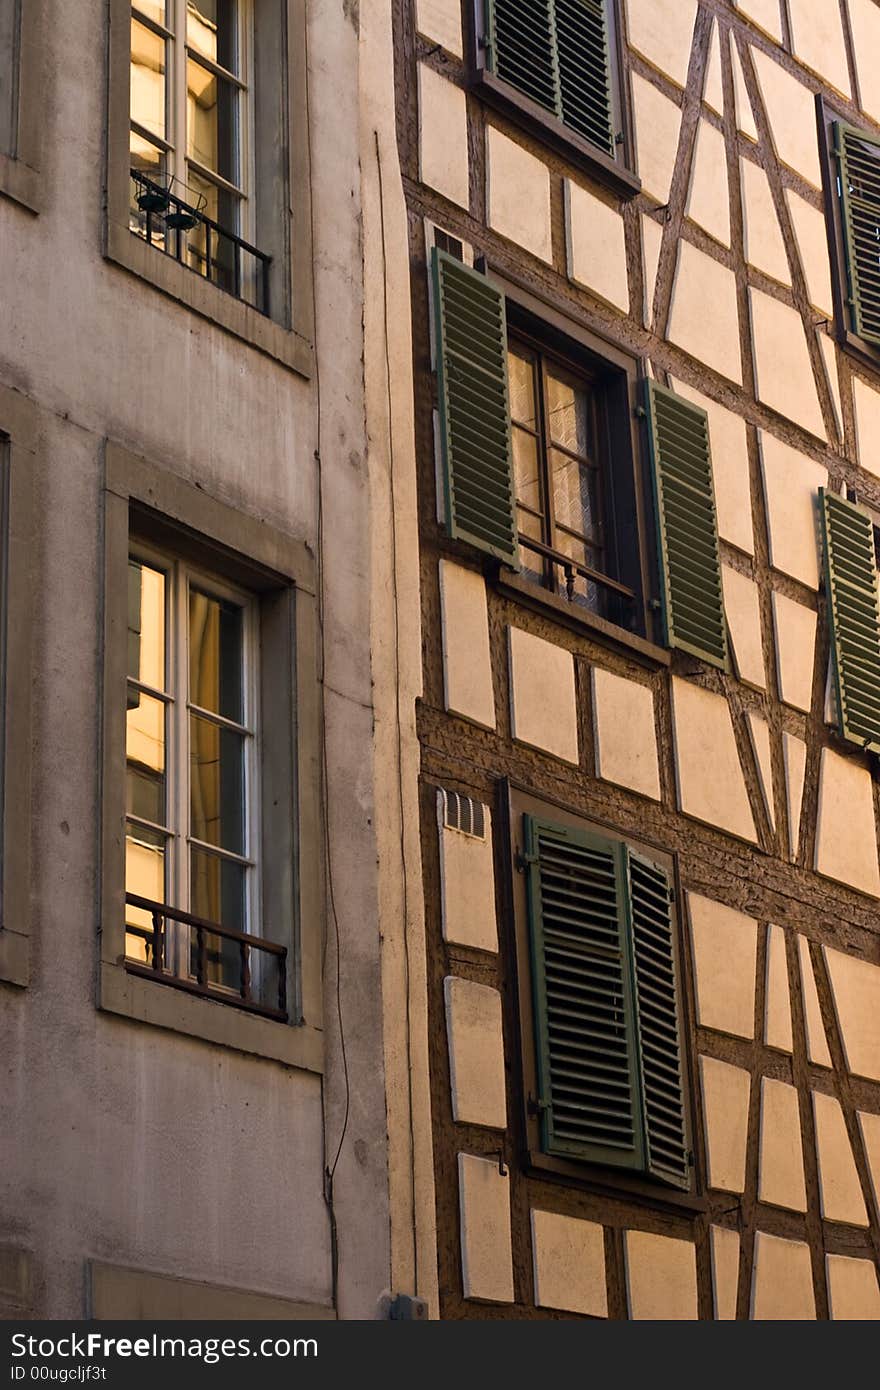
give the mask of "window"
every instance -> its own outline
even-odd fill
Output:
[[[42,85],[42,0],[0,0],[0,191],[35,213],[39,207],[40,117],[44,96]]]
[[[312,1069],[321,1069],[319,932],[321,916],[320,821],[314,573],[306,547],[109,444],[107,458],[103,810],[102,1007]]]
[[[839,732],[848,741],[875,752],[880,752],[880,607],[874,521],[868,510],[822,487],[820,491],[826,595],[830,632],[833,684]]]
[[[111,0],[110,101],[109,105],[107,255],[205,315],[301,370],[308,367],[310,333],[308,172],[304,52],[305,0]]]
[[[528,1149],[532,1165],[583,1177],[585,1163],[623,1170],[687,1192],[693,1185],[693,1160],[690,1143],[685,1060],[682,1041],[683,1019],[672,864],[667,856],[632,844],[519,792],[510,793]]]
[[[616,0],[535,0],[524,6],[520,0],[476,0],[473,34],[474,82],[484,97],[533,129],[535,133],[586,164],[590,171],[625,197],[632,197],[641,187],[632,172],[631,150],[624,114],[622,71],[619,54],[619,21]]]

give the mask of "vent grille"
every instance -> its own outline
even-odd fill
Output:
[[[723,600],[718,536],[707,416],[704,411],[650,380],[645,382],[662,577],[663,612],[667,646],[680,648],[722,669],[728,669],[728,645]]]
[[[848,271],[853,332],[867,341],[880,345],[880,142],[863,132],[841,123],[835,123],[835,147],[839,165],[839,185]]]
[[[870,514],[864,509],[825,489],[820,489],[825,559],[825,568],[837,708],[840,731],[844,737],[874,751],[880,751],[880,612],[873,524]]]
[[[463,794],[445,789],[442,793],[444,804],[444,824],[446,828],[454,830],[480,840],[486,840],[485,822],[485,807],[482,803]]]

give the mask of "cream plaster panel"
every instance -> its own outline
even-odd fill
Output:
[[[444,696],[446,710],[465,716],[486,727],[494,729],[496,724],[485,581],[480,573],[441,559],[439,569],[444,670]]]
[[[419,64],[420,180],[466,210],[469,205],[469,170],[466,96],[463,90],[441,76],[425,64]]]
[[[603,1227],[599,1224],[540,1210],[531,1210],[531,1226],[535,1300],[536,1306],[602,1318],[608,1317]]]
[[[691,50],[695,16],[697,7],[696,0],[626,0],[628,39],[631,47],[635,48],[651,63],[680,86],[685,87]]]
[[[707,1179],[711,1188],[742,1194],[745,1188],[749,1101],[751,1080],[749,1072],[706,1056],[700,1056],[700,1070],[706,1131]]]
[[[739,760],[736,739],[726,698],[673,676],[673,716],[677,788],[680,809],[686,814],[752,842],[756,841],[754,822]]]
[[[498,949],[490,808],[484,807],[485,839],[481,840],[445,826],[440,814],[440,848],[443,936],[446,941],[492,952]]]
[[[710,1229],[712,1277],[715,1320],[736,1320],[740,1251],[740,1238],[737,1232],[713,1225]]]
[[[754,543],[751,512],[751,493],[746,423],[743,419],[682,381],[673,381],[673,388],[677,393],[706,410],[708,416],[718,528],[720,537],[749,554],[754,552]]]
[[[804,741],[788,733],[783,731],[783,752],[788,820],[790,857],[794,862],[798,858],[800,838],[800,825],[806,765],[806,745]]]
[[[760,612],[759,590],[754,581],[727,565],[722,565],[722,572],[724,607],[734,653],[736,670],[740,679],[760,689],[765,689],[765,679]]]
[[[867,1112],[857,1112],[862,1141],[870,1174],[875,1208],[880,1215],[880,1115]]]
[[[837,347],[831,336],[817,327],[816,335],[823,361],[826,375],[831,392],[834,418],[837,434],[840,439],[844,439],[844,430],[838,364]]]
[[[758,1200],[797,1212],[806,1212],[807,1206],[797,1088],[764,1075],[761,1082],[761,1109],[758,1186]]]
[[[814,1091],[812,1096],[816,1137],[821,1207],[823,1219],[863,1227],[868,1227],[868,1216],[840,1102],[834,1097]]]
[[[801,175],[817,189],[821,189],[815,109],[813,93],[763,51],[752,46],[751,53],[777,154],[782,161]]]
[[[831,1254],[825,1256],[830,1315],[833,1320],[880,1320],[880,1288],[876,1266],[873,1261]]]
[[[810,1061],[817,1065],[832,1068],[832,1062],[821,1011],[808,942],[804,936],[798,936],[798,951],[801,979],[807,1053]]]
[[[847,1066],[854,1074],[880,1082],[880,967],[857,957],[834,950],[826,946],[823,951],[831,982],[836,1014],[841,1034]]]
[[[780,697],[787,704],[808,713],[811,707],[817,615],[814,611],[774,591],[772,601]]]
[[[643,214],[641,219],[644,265],[644,292],[645,296],[644,321],[648,327],[651,323],[653,315],[653,304],[663,233],[662,228],[652,219]]]
[[[849,758],[824,747],[821,757],[815,864],[816,872],[876,897],[880,895],[880,872],[874,811],[873,784],[871,773]],[[880,1057],[875,1075],[880,1079]],[[880,992],[874,1006],[880,1008]]]
[[[873,0],[848,0],[854,52],[859,81],[861,105],[863,110],[880,122],[880,85],[877,81],[877,74],[880,69],[880,11]]]
[[[753,345],[757,395],[762,402],[824,441],[826,435],[802,319],[798,311],[752,288],[749,293],[753,333]]]
[[[851,92],[845,42],[839,9],[823,0],[788,0],[793,52],[796,58],[849,98]]]
[[[629,1313],[633,1320],[694,1320],[698,1317],[695,1245],[690,1242],[659,1235],[627,1230],[624,1234],[626,1271]]]
[[[792,1018],[785,934],[780,926],[770,924],[767,930],[765,1025],[764,1038],[766,1045],[791,1054],[793,1050]]]
[[[813,306],[829,318],[833,320],[833,307],[826,223],[824,215],[787,187],[784,191],[810,299]]]
[[[815,1320],[816,1312],[811,1259],[809,1246],[803,1242],[787,1240],[758,1231],[755,1238],[751,1317],[756,1320]]]
[[[512,733],[515,739],[548,752],[570,763],[578,763],[578,743],[574,661],[571,653],[543,639],[511,626],[509,636]]]
[[[736,383],[742,383],[738,315],[735,278],[732,272],[689,243],[682,241],[679,246],[678,260],[673,291],[668,334],[670,340],[701,361]]]
[[[781,43],[782,35],[779,0],[735,0],[735,8],[747,18],[751,20],[763,31],[776,40]]]
[[[731,41],[732,66],[737,126],[738,130],[748,138],[757,143],[758,139],[758,133],[750,100],[743,73],[737,45],[735,41]]]
[[[446,50],[459,58],[463,55],[460,0],[416,0],[416,21],[418,32],[428,38],[440,43]]]
[[[625,312],[629,309],[629,297],[624,222],[619,212],[567,178],[564,182],[568,274],[570,278],[589,289]]]
[[[630,789],[655,800],[660,800],[660,780],[657,748],[653,691],[648,687],[597,667],[592,671],[594,725],[596,749],[596,770],[599,777]]]
[[[786,286],[791,284],[788,256],[766,173],[762,167],[742,157],[740,162],[744,223],[744,251],[750,264]]]
[[[504,1130],[507,1122],[501,995],[496,989],[450,976],[443,981],[450,1066],[453,1120],[459,1123],[469,1123]]]
[[[859,465],[876,476],[880,476],[880,394],[864,383],[859,377],[852,376],[858,455]]]
[[[488,218],[490,225],[501,234],[546,262],[552,262],[550,183],[549,169],[545,164],[493,126],[488,126],[487,135]]]
[[[679,107],[638,74],[633,72],[631,82],[637,145],[638,173],[644,190],[663,205],[668,201],[670,185],[678,147],[681,113]]]
[[[819,586],[819,522],[818,489],[828,483],[827,469],[763,430],[760,434],[762,469],[768,523],[770,562],[773,567],[813,589]]]
[[[513,1303],[514,1297],[509,1184],[509,1177],[500,1173],[498,1160],[486,1160],[459,1152],[458,1159],[463,1290],[464,1297],[499,1303]]]
[[[772,767],[772,756],[770,730],[767,722],[753,711],[748,711],[746,716],[756,761],[764,804],[771,828],[775,831],[775,812]]]
[[[703,97],[706,105],[718,115],[723,115],[723,90],[719,28],[717,21],[713,16],[711,24],[711,31],[708,63],[707,61]]]
[[[706,120],[701,120],[698,126],[686,215],[726,247],[730,245],[729,199],[725,140],[723,134]]]
[[[697,1020],[700,1025],[746,1038],[754,1038],[755,991],[757,944],[757,924],[754,919],[720,903],[689,891],[688,900],[693,945]]]

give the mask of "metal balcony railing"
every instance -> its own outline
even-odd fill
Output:
[[[583,565],[570,557],[520,532],[518,539],[520,546],[536,554],[560,569],[564,578],[566,595],[569,601],[574,601],[576,597],[575,585],[577,576],[600,586],[620,600],[631,603],[636,597],[632,589],[588,566]]]

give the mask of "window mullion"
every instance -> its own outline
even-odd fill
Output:
[[[535,356],[536,387],[536,399],[540,423],[540,476],[543,495],[542,500],[544,543],[555,550],[555,512],[551,463],[551,430],[546,365],[543,356]],[[545,585],[552,590],[556,589],[554,561],[544,559]]]
[[[172,136],[174,147],[173,172],[180,185],[178,193],[185,198],[188,181],[186,156],[188,144],[187,117],[186,29],[187,23],[186,0],[173,0],[175,37],[171,42],[172,51],[171,114]]]
[[[188,715],[188,571],[178,561],[175,565],[175,669],[173,674],[175,698],[175,824],[177,905],[184,911],[191,911],[189,832],[190,774]],[[188,973],[188,960],[182,958],[179,969],[181,974]],[[182,930],[181,937],[188,941],[188,933]]]

